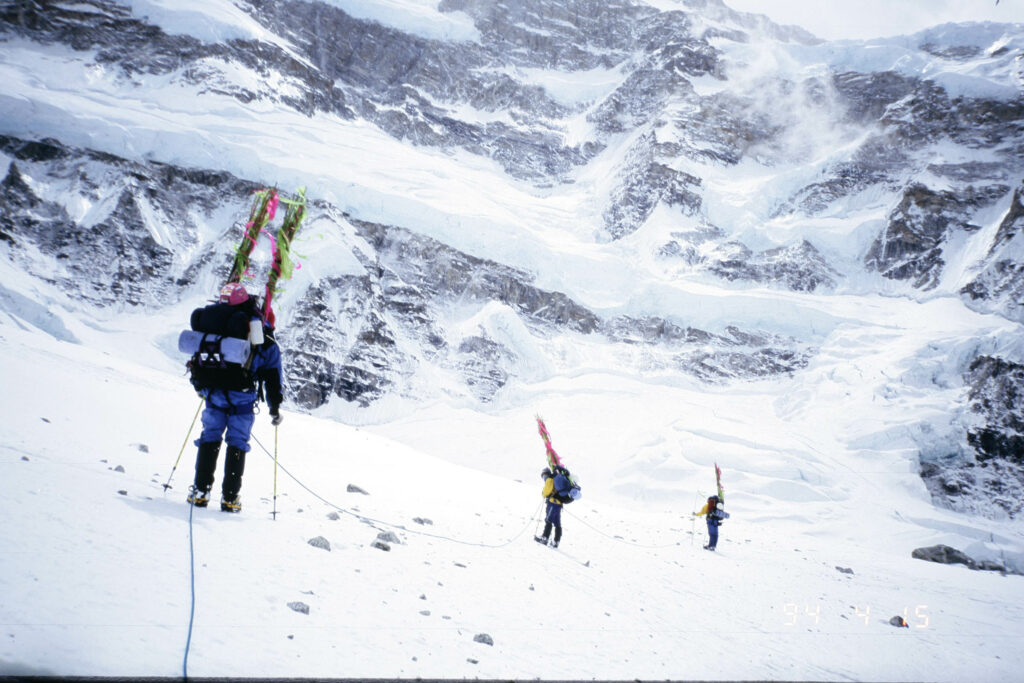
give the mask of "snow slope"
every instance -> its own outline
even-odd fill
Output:
[[[551,678],[554,660],[573,678],[957,681],[980,676],[1009,681],[1024,664],[1019,642],[1024,633],[1024,578],[912,560],[911,549],[940,542],[1021,565],[1024,536],[1020,523],[979,520],[933,508],[916,471],[915,454],[899,433],[886,432],[886,413],[895,409],[878,384],[906,351],[899,335],[978,325],[976,317],[949,322],[941,300],[930,313],[896,322],[913,311],[886,312],[887,325],[838,328],[818,362],[791,383],[749,385],[745,391],[663,385],[596,372],[540,382],[491,415],[434,405],[409,418],[364,429],[288,411],[276,439],[265,415],[259,416],[243,489],[244,510],[238,517],[184,505],[195,448],[183,442],[198,405],[176,368],[181,359],[153,344],[174,324],[170,317],[123,316],[84,323],[55,306],[66,332],[82,343],[62,341],[7,309],[0,319],[3,433],[0,450],[5,486],[0,564],[0,674],[176,676],[186,668],[190,676]],[[563,548],[554,552],[531,541],[539,522],[543,446],[535,432],[533,413],[544,414],[556,447],[581,480],[585,498],[566,510]],[[723,466],[730,519],[716,555],[701,550],[703,524],[688,515],[714,487],[712,462]],[[898,409],[925,413],[934,407],[924,394],[919,405],[902,395]],[[371,546],[382,531],[401,539],[386,552]],[[840,393],[850,394],[848,413],[828,414]],[[903,614],[912,627],[898,630],[886,622]],[[330,552],[307,543],[320,535],[330,543]],[[288,608],[299,601],[310,607],[307,615]],[[473,640],[486,633],[494,645]]]

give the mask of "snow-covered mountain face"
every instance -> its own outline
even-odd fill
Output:
[[[1024,49],[1022,25],[946,25],[912,36],[866,42],[823,43],[803,31],[732,11],[716,0],[587,0],[332,2],[85,0],[72,3],[9,3],[0,10],[0,159],[7,169],[0,198],[0,234],[6,273],[29,272],[31,281],[6,277],[0,301],[9,315],[62,336],[52,317],[107,318],[198,307],[227,276],[255,188],[307,186],[312,205],[297,248],[303,265],[277,304],[290,403],[295,408],[371,423],[437,401],[484,411],[527,403],[539,382],[611,372],[654,384],[729,392],[765,380],[793,386],[793,420],[823,415],[870,415],[871,427],[836,428],[841,447],[913,449],[933,497],[954,508],[994,515],[1019,515],[1024,488]],[[836,378],[863,384],[864,391],[839,391]]]

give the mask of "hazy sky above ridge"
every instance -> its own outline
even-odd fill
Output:
[[[740,11],[764,14],[777,23],[797,25],[824,39],[863,39],[912,33],[941,23],[975,21],[1024,22],[1024,0],[980,0],[860,0],[853,2],[846,0],[724,0],[729,7]]]

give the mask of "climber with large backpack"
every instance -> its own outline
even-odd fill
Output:
[[[272,425],[277,426],[283,421],[279,409],[283,400],[280,351],[273,336],[274,329],[261,316],[257,298],[250,295],[240,282],[230,282],[221,289],[218,302],[193,311],[190,330],[183,331],[179,339],[179,350],[193,354],[187,365],[193,387],[206,402],[202,417],[202,432],[196,441],[197,453],[194,484],[187,500],[196,507],[208,506],[221,444],[227,441],[222,488],[221,511],[241,512],[240,490],[257,401],[263,398],[268,405]]]
[[[554,529],[554,539],[550,544],[553,549],[558,547],[562,536],[561,513],[563,506],[572,502],[580,497],[580,487],[576,484],[568,470],[562,466],[555,466],[554,469],[545,467],[541,474],[544,484],[542,491],[542,495],[546,500],[545,524],[542,536],[535,536],[536,542],[548,545],[552,529]]]
[[[709,538],[708,544],[702,547],[707,550],[715,551],[718,540],[718,528],[721,524],[723,520],[729,518],[729,513],[724,510],[724,500],[717,495],[711,495],[700,511],[693,514],[696,516],[702,516],[706,515],[706,519]]]

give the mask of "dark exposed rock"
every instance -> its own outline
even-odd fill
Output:
[[[942,45],[926,42],[920,45],[921,50],[933,55],[953,60],[966,60],[978,56],[981,52],[981,47],[974,45]]]
[[[837,162],[828,169],[825,180],[808,185],[799,190],[775,211],[774,216],[782,216],[799,211],[809,216],[824,213],[830,209],[836,200],[880,187],[893,191],[899,190],[898,181],[903,175],[910,160],[906,152],[888,136],[876,134],[868,137],[849,159]]]
[[[844,101],[849,116],[854,120],[859,122],[878,121],[890,106],[903,99],[912,93],[918,80],[892,71],[868,73],[848,72],[838,73],[833,76],[833,85]]]
[[[829,266],[818,250],[805,240],[790,247],[779,247],[755,254],[738,244],[738,253],[731,257],[725,257],[708,264],[708,271],[729,280],[746,280],[761,283],[777,283],[793,291],[813,292],[820,288],[833,288],[839,274]]]
[[[510,374],[503,368],[513,364],[515,359],[512,353],[504,346],[484,336],[465,337],[457,348],[455,363],[466,383],[475,397],[483,402],[489,402],[494,395],[508,380]]]
[[[778,247],[755,253],[740,242],[721,240],[723,234],[719,230],[710,229],[672,234],[673,239],[659,248],[658,255],[667,259],[677,259],[696,269],[704,270],[724,279],[732,281],[746,281],[759,284],[775,284],[794,291],[813,292],[821,288],[828,289],[835,286],[840,275],[811,243],[805,240],[790,246]],[[698,246],[705,245],[710,242],[718,242],[714,248],[699,250]]]
[[[637,318],[628,316],[619,316],[608,321],[603,330],[610,340],[632,344],[664,344],[675,347],[690,343],[698,343],[703,344],[711,342],[715,337],[709,333],[691,328],[683,328],[665,319],[656,317]]]
[[[962,163],[942,163],[930,164],[926,167],[928,172],[962,183],[978,182],[980,180],[1006,182],[1009,177],[1008,166],[1002,163],[974,161]]]
[[[796,350],[771,346],[731,351],[722,350],[708,351],[699,350],[677,355],[675,359],[679,370],[685,372],[705,381],[715,383],[742,377],[766,377],[784,374],[791,374],[807,366],[811,353],[805,350]]]
[[[919,559],[945,564],[962,564],[970,568],[975,568],[975,561],[964,553],[956,549],[946,545],[939,544],[934,546],[918,548],[912,552],[912,558]]]
[[[336,397],[365,406],[382,396],[401,377],[404,355],[396,347],[393,329],[381,313],[386,306],[378,284],[367,275],[332,277],[311,286],[296,307],[286,333],[279,334],[279,340],[289,359],[285,371],[295,402],[306,408],[315,408]]]
[[[738,164],[755,146],[770,146],[773,139],[784,130],[768,113],[761,110],[755,100],[748,100],[731,93],[723,93],[697,99],[691,106],[680,109],[673,117],[672,126],[680,133],[679,153],[689,158],[729,165]]]
[[[1024,366],[998,357],[982,356],[972,362],[966,379],[971,388],[969,393],[970,409],[981,418],[982,426],[968,431],[968,441],[975,449],[979,462],[997,459],[1018,467],[1024,467]]]
[[[477,302],[496,301],[508,305],[521,315],[534,319],[537,323],[557,326],[588,334],[598,328],[598,317],[559,292],[546,292],[531,285],[532,276],[507,266],[459,252],[433,239],[393,226],[387,226],[351,219],[352,223],[363,237],[374,246],[384,277],[394,278],[423,292],[428,299],[439,297]]]
[[[609,320],[603,331],[611,341],[654,348],[645,348],[646,361],[658,369],[670,368],[710,383],[716,383],[743,378],[752,378],[792,373],[806,366],[814,351],[796,340],[783,338],[772,334],[744,332],[735,327],[729,327],[726,335],[718,335],[694,328],[683,328],[658,317],[636,318],[623,316]]]
[[[609,206],[604,213],[605,228],[614,240],[634,232],[642,226],[659,203],[675,208],[683,215],[692,216],[700,210],[702,199],[692,188],[700,188],[700,179],[656,161],[656,147],[653,134],[641,138],[626,157],[626,161],[619,173],[620,183],[611,193]]]
[[[914,153],[924,151],[919,159],[928,159],[927,146],[945,140],[969,149],[988,149],[998,161],[928,164],[928,170],[957,180],[965,185],[987,181],[1006,182],[1008,169],[1021,170],[1019,161],[1024,143],[1024,101],[961,97],[951,97],[943,87],[927,79],[890,72],[864,73],[846,72],[834,74],[832,85],[851,123],[862,125],[877,123],[877,128],[848,160],[835,163],[827,179],[804,188],[778,210],[776,215],[784,215],[796,208],[812,215],[825,210],[836,199],[876,187],[891,189],[894,183],[903,182],[908,170],[922,163]],[[921,287],[932,283],[926,277]],[[960,48],[952,47],[954,55]],[[933,44],[929,49],[939,49]]]
[[[988,253],[985,266],[978,275],[961,290],[971,305],[982,310],[1003,312],[1010,319],[1024,323],[1024,265],[1020,261],[1020,254],[1024,252],[1024,186],[1018,186],[1014,192],[1010,207],[1002,221]]]
[[[964,377],[964,382],[969,388],[963,452],[952,452],[945,458],[922,463],[921,475],[936,502],[953,509],[991,516],[1005,515],[1016,519],[1024,508],[1024,384],[1024,365],[1000,357],[980,356],[973,361]]]
[[[891,279],[910,280],[915,287],[929,289],[937,286],[945,262],[942,254],[943,246],[955,232],[974,232],[980,227],[970,222],[973,211],[992,204],[1008,192],[1009,187],[998,185],[976,188],[969,186],[959,193],[932,190],[921,184],[914,184],[907,188],[899,205],[890,215],[888,225],[872,246],[865,259],[865,265]]]
[[[225,173],[185,169],[156,163],[142,164],[104,154],[66,147],[55,141],[28,142],[0,136],[0,149],[14,158],[3,183],[5,191],[0,198],[0,231],[10,236],[15,246],[31,244],[61,264],[52,279],[61,287],[94,304],[109,306],[166,304],[175,301],[192,276],[174,258],[175,251],[192,248],[198,241],[197,217],[234,203],[241,207],[236,197],[246,197],[253,187]],[[38,197],[24,180],[25,173],[33,176],[41,186],[62,185],[83,198],[83,204],[94,207],[89,216],[72,218],[57,198]],[[31,258],[20,249],[14,253],[15,260]],[[170,237],[171,242],[157,241],[157,235]],[[166,225],[176,226],[172,232],[165,229]]]
[[[1004,573],[1017,573],[1010,570],[1001,563],[986,560],[978,561],[959,550],[943,544],[933,546],[918,548],[912,551],[912,558],[944,564],[962,564],[970,569],[982,571],[998,571]]]

